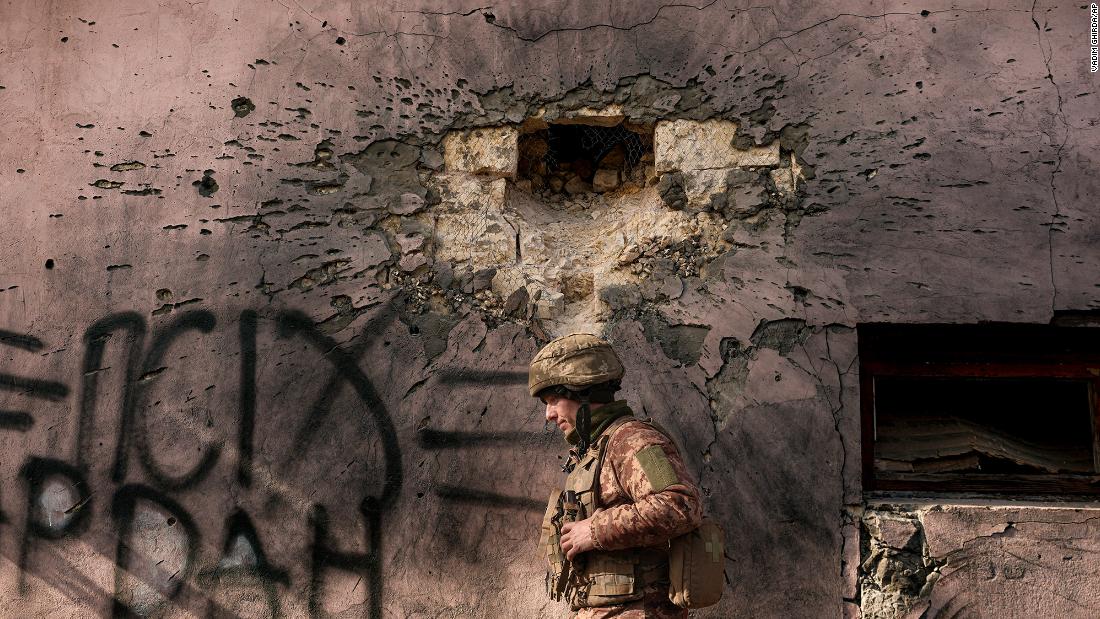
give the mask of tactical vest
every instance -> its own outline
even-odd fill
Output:
[[[574,464],[565,481],[565,491],[555,488],[551,493],[543,522],[539,546],[540,552],[548,561],[547,592],[552,600],[567,600],[573,609],[623,604],[642,599],[647,584],[668,580],[668,555],[666,549],[632,548],[612,551],[592,550],[581,554],[572,563],[566,559],[560,547],[561,527],[565,522],[589,518],[603,509],[599,501],[599,478],[608,444],[616,431],[627,422],[637,419],[628,415],[613,421],[584,455],[571,453],[570,462]],[[575,505],[566,505],[566,495],[570,491],[576,495]]]

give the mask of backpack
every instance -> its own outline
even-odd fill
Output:
[[[724,533],[720,525],[705,517],[699,527],[670,541],[669,554],[670,601],[683,608],[693,609],[711,606],[720,601],[724,588]]]

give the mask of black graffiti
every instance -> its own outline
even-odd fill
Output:
[[[320,616],[319,598],[325,569],[333,568],[361,572],[368,582],[368,616],[372,619],[381,619],[383,579],[381,567],[381,512],[395,502],[403,480],[400,450],[394,426],[388,412],[369,379],[361,371],[354,356],[345,351],[330,338],[317,329],[305,315],[297,312],[285,312],[278,317],[278,329],[280,336],[285,337],[300,334],[325,356],[336,367],[331,383],[339,376],[341,380],[350,383],[375,420],[381,437],[385,462],[384,484],[379,497],[367,496],[361,503],[360,510],[366,522],[367,550],[364,554],[347,553],[331,548],[328,535],[329,521],[327,510],[321,505],[314,505],[310,515],[313,532],[313,550],[311,554],[311,575],[309,595],[309,608],[311,616]]]
[[[34,419],[29,413],[21,411],[14,411],[0,410],[0,430],[11,430],[21,432],[25,432],[30,430],[34,423]]]
[[[179,475],[171,475],[162,469],[149,445],[148,430],[148,414],[142,405],[149,385],[155,378],[144,378],[137,381],[134,401],[138,418],[134,425],[135,444],[144,470],[161,488],[176,489],[186,489],[198,483],[212,470],[220,455],[222,446],[220,442],[208,444],[197,463],[191,470]],[[175,340],[185,332],[192,330],[208,333],[213,330],[216,320],[212,313],[204,310],[193,310],[179,316],[153,339],[143,365],[142,376],[153,376],[161,367],[165,354]],[[128,452],[123,451],[121,458],[121,467],[122,479],[125,479]]]
[[[17,333],[0,328],[0,344],[34,352],[41,350],[46,345],[41,340],[28,334]]]
[[[69,390],[67,386],[58,382],[24,378],[8,374],[0,373],[0,389],[22,392],[31,397],[52,400],[59,400],[66,396]],[[52,536],[51,532],[41,526],[33,517],[31,510],[35,502],[28,500],[27,522],[20,547],[19,562],[19,591],[25,591],[24,568],[30,549],[30,540],[33,535],[44,537]],[[29,412],[2,410],[0,414],[0,429],[22,432],[28,431],[34,424],[34,417]],[[50,468],[45,460],[31,459],[23,467],[22,474],[29,488],[28,495],[35,496],[40,488],[43,477],[43,468]],[[0,331],[0,343],[31,351],[40,350],[44,346],[43,342],[32,336],[5,331]],[[80,513],[69,520],[69,526],[76,527],[83,519],[84,514]],[[7,516],[0,511],[0,522],[7,522]],[[82,488],[87,491],[86,484],[81,484]],[[65,474],[59,470],[58,474]]]
[[[213,585],[254,586],[261,588],[266,598],[270,617],[280,617],[280,612],[277,585],[289,586],[288,572],[271,564],[264,550],[258,534],[246,512],[238,510],[227,519],[222,556],[222,562],[231,555],[237,542],[242,539],[252,554],[251,561],[232,565],[225,565],[221,563],[216,567],[199,575],[202,580]],[[206,614],[211,617],[216,616],[216,606],[210,600]]]
[[[190,514],[175,500],[151,487],[137,484],[130,484],[120,487],[114,494],[111,507],[111,515],[116,524],[118,535],[115,563],[117,569],[124,573],[131,572],[132,551],[129,542],[131,538],[136,507],[139,501],[146,501],[155,504],[163,511],[168,513],[182,527],[187,540],[187,552],[183,568],[169,580],[174,581],[165,595],[168,600],[174,599],[178,594],[194,569],[199,546],[199,531]],[[137,614],[121,601],[117,588],[119,584],[116,572],[116,589],[113,601],[112,613],[114,617],[131,617]]]
[[[460,502],[532,510],[542,510],[545,506],[544,502],[535,499],[505,495],[497,493],[447,485],[437,485],[434,493],[441,498]]]
[[[552,433],[510,432],[471,432],[434,430],[425,428],[418,432],[418,443],[422,448],[431,450],[452,449],[479,449],[489,444],[531,447],[550,447],[556,439]],[[509,495],[488,491],[443,484],[435,486],[434,493],[438,498],[449,501],[499,507],[532,510],[542,510],[545,505],[543,501],[527,497]]]
[[[309,596],[309,608],[311,616],[320,616],[319,598],[325,570],[333,568],[362,573],[368,584],[368,616],[372,619],[382,619],[383,574],[381,568],[381,513],[396,501],[403,479],[400,448],[392,420],[373,385],[358,366],[356,357],[343,349],[333,340],[318,329],[305,315],[298,312],[284,312],[278,316],[278,332],[281,337],[302,336],[333,364],[335,372],[330,384],[337,378],[350,384],[373,417],[380,435],[385,463],[384,483],[379,496],[365,496],[359,508],[366,522],[366,552],[361,554],[343,552],[331,547],[328,534],[329,522],[327,511],[322,505],[313,505],[310,517],[314,535]]]
[[[241,353],[240,384],[240,421],[238,425],[238,454],[237,477],[240,484],[246,488],[251,486],[253,437],[256,409],[256,378],[258,314],[254,311],[246,310],[241,313],[239,323],[239,334]]]
[[[68,395],[69,387],[59,382],[22,377],[0,372],[0,390],[20,392],[29,397],[54,401],[60,400]],[[0,410],[0,429],[21,432],[27,432],[34,424],[34,417],[26,411],[16,411]],[[42,349],[45,343],[32,336],[0,329],[0,344],[34,352]]]
[[[145,415],[138,411],[147,384],[155,378],[164,354],[175,339],[188,329],[208,333],[217,325],[212,313],[202,310],[194,310],[181,315],[163,331],[158,332],[149,350],[141,361],[147,328],[144,318],[132,312],[111,315],[93,324],[85,332],[85,352],[82,370],[83,386],[75,451],[79,467],[86,468],[86,458],[95,424],[95,407],[98,397],[99,381],[106,344],[116,331],[126,331],[129,344],[127,351],[122,404],[119,416],[112,480],[121,483],[127,478],[132,441],[137,449],[144,468],[160,486],[175,489],[189,487],[201,481],[215,464],[221,449],[221,444],[209,445],[198,463],[190,472],[173,477],[163,471],[153,458],[147,440]],[[252,438],[254,429],[256,402],[255,376],[258,315],[255,311],[247,310],[240,315],[239,334],[241,343],[240,412],[238,427],[238,481],[247,488],[251,481]]]
[[[95,407],[106,344],[116,331],[125,330],[128,342],[123,380],[125,386],[123,391],[112,476],[112,481],[121,482],[125,476],[125,466],[122,456],[128,452],[128,432],[133,414],[134,405],[132,384],[137,378],[137,369],[146,333],[145,320],[133,311],[109,316],[94,323],[85,330],[84,337],[85,349],[82,367],[82,379],[81,400],[75,449],[77,466],[83,470],[87,470],[88,463],[83,460],[89,452],[95,425]]]
[[[69,390],[67,386],[59,382],[20,377],[0,372],[0,389],[21,392],[30,397],[51,400],[59,400],[68,395]]]
[[[547,433],[517,432],[478,432],[444,431],[429,429],[423,429],[418,432],[418,442],[421,447],[427,449],[461,449],[480,448],[488,444],[499,444],[513,446],[550,446],[555,439],[554,435]]]
[[[307,413],[295,438],[295,444],[300,449],[307,449],[321,427],[321,422],[326,419],[345,381],[341,373],[335,372],[329,378],[321,389],[315,401]],[[395,315],[392,311],[384,310],[375,316],[362,328],[363,332],[382,327],[394,319]],[[347,351],[347,355],[355,363],[367,349],[371,343],[370,338],[361,338],[360,342]]]
[[[312,507],[309,519],[313,534],[308,602],[308,606],[311,617],[321,616],[320,598],[324,573],[331,568],[360,574],[367,581],[368,593],[368,618],[382,619],[382,601],[383,575],[381,567],[381,528],[382,506],[375,498],[368,497],[360,504],[360,510],[366,522],[366,553],[350,553],[333,548],[329,537],[330,519],[327,510],[318,504]]]
[[[528,380],[528,372],[514,371],[491,371],[463,370],[447,370],[439,373],[440,383],[451,385],[468,384],[492,386],[501,386],[525,384]]]
[[[158,488],[135,484],[124,485],[113,496],[111,512],[119,533],[114,563],[124,572],[129,572],[134,555],[130,545],[136,504],[146,500],[170,514],[183,528],[187,543],[185,569],[174,577],[166,598],[174,599],[194,568],[200,535],[193,518],[181,504],[164,492],[189,488],[206,477],[220,456],[220,443],[208,444],[197,465],[183,475],[171,476],[162,470],[148,441],[149,417],[143,406],[148,388],[159,374],[165,356],[174,341],[190,330],[208,334],[217,325],[213,314],[199,310],[184,313],[154,334],[148,351],[143,353],[147,332],[146,321],[137,313],[112,314],[86,329],[80,407],[75,446],[77,467],[56,460],[30,459],[22,472],[29,488],[26,527],[20,550],[20,578],[22,582],[35,539],[56,539],[79,534],[88,522],[90,494],[84,478],[92,437],[98,426],[95,414],[107,345],[119,332],[125,334],[125,370],[111,478],[120,483],[128,477],[131,452],[136,451],[144,471]],[[381,566],[381,522],[383,510],[394,502],[402,484],[401,455],[392,421],[373,385],[357,366],[357,357],[366,347],[365,340],[352,354],[344,351],[300,313],[282,313],[276,318],[281,337],[301,336],[333,363],[334,370],[315,410],[326,415],[333,395],[345,381],[353,387],[377,424],[385,457],[385,478],[380,492],[363,500],[360,510],[366,522],[368,552],[361,554],[339,551],[329,542],[327,510],[316,504],[310,516],[314,532],[311,556],[311,612],[318,614],[317,598],[327,569],[352,569],[363,573],[369,587],[368,616],[381,618],[383,581]],[[237,479],[246,488],[251,482],[252,437],[255,423],[258,314],[249,310],[242,313],[239,325],[241,360]],[[278,614],[277,584],[288,584],[288,573],[270,564],[248,515],[237,510],[226,523],[225,553],[236,538],[243,537],[255,553],[255,565],[215,568],[204,574],[217,583],[249,577],[259,581],[274,617]],[[35,512],[46,479],[60,478],[79,490],[78,508],[63,526],[45,526]],[[58,383],[8,377],[8,385],[53,398],[67,394],[67,387]],[[129,616],[133,614],[115,591],[112,611],[115,616]],[[15,413],[6,418],[11,427],[27,426],[29,417]],[[315,429],[317,418],[307,419],[302,427]]]
[[[79,535],[87,526],[91,509],[91,492],[83,473],[75,467],[59,460],[30,457],[21,468],[20,475],[26,484],[27,510],[23,535],[20,545],[18,566],[19,570],[19,587],[21,594],[26,591],[25,572],[34,539],[46,539],[59,539],[71,535]],[[69,518],[56,526],[50,521],[43,523],[41,517],[36,513],[36,506],[41,506],[46,482],[51,479],[67,481],[70,488],[76,491],[77,495],[74,504],[64,512]]]
[[[360,369],[354,357],[344,350],[331,338],[323,333],[301,312],[283,312],[277,317],[278,332],[281,337],[300,335],[321,352],[335,368],[336,374],[351,385],[374,419],[381,438],[385,463],[384,485],[381,493],[374,499],[382,510],[389,507],[396,499],[402,483],[403,475],[400,450],[395,428],[386,408],[371,382]]]
[[[89,485],[96,436],[113,435],[113,458],[109,463],[109,479],[119,485],[111,500],[109,512],[118,538],[100,552],[112,554],[119,574],[142,566],[134,537],[142,534],[135,526],[136,505],[146,501],[178,522],[186,539],[186,560],[179,574],[156,576],[160,593],[170,600],[179,597],[189,580],[221,586],[249,586],[261,589],[273,617],[279,614],[278,587],[290,587],[289,572],[271,563],[249,515],[236,507],[226,519],[222,559],[232,552],[231,545],[243,539],[252,552],[249,563],[217,563],[200,573],[197,560],[201,539],[195,519],[173,493],[190,490],[208,478],[219,462],[226,440],[206,441],[195,463],[184,473],[168,472],[152,441],[152,408],[146,406],[173,346],[183,337],[205,337],[219,324],[212,312],[192,309],[151,331],[144,317],[134,312],[112,313],[85,329],[76,429],[71,462],[30,456],[20,473],[27,489],[27,514],[19,552],[20,591],[38,542],[78,536],[90,526],[92,497]],[[383,515],[394,506],[403,485],[402,454],[393,421],[377,389],[359,366],[359,358],[372,345],[371,337],[360,337],[354,347],[342,347],[301,312],[285,311],[272,315],[278,338],[300,338],[331,365],[330,375],[296,432],[295,459],[301,455],[332,408],[336,396],[346,383],[354,392],[374,429],[384,458],[381,485],[361,488],[359,511],[365,528],[365,553],[338,549],[332,540],[330,516],[324,504],[313,504],[306,519],[313,540],[310,544],[309,609],[318,616],[325,574],[334,569],[362,574],[367,590],[366,617],[381,619],[383,603],[382,530]],[[257,377],[260,356],[258,337],[264,318],[256,311],[244,310],[236,327],[240,354],[235,474],[238,486],[250,489],[255,474],[253,444],[259,417]],[[33,397],[59,401],[70,391],[63,383],[0,374],[0,389],[24,391]],[[458,440],[484,444],[537,440],[524,433],[469,435],[457,433],[428,433],[420,438],[430,448],[453,448]],[[110,347],[124,361],[114,375],[121,387],[117,418],[96,419],[110,364],[105,362]],[[53,480],[71,487],[74,505],[61,521],[42,520],[44,494]],[[0,411],[0,429],[27,431],[35,422],[28,412]],[[35,337],[0,330],[0,344],[38,351],[46,345]],[[114,616],[134,615],[121,596],[118,574],[111,603]],[[393,312],[385,309],[370,319],[361,336],[394,318]],[[135,456],[145,482],[129,483]],[[506,497],[499,504],[526,508],[525,500]],[[461,501],[465,495],[457,489],[447,496]],[[211,599],[206,612],[213,615],[217,609]]]

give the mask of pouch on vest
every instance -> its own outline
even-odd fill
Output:
[[[636,552],[626,551],[609,551],[589,552],[585,569],[585,574],[589,583],[586,597],[578,607],[599,607],[623,604],[642,599],[644,594],[642,588],[636,586],[635,566],[637,562]]]
[[[567,598],[572,609],[618,605],[642,599],[644,594],[644,583],[637,572],[642,555],[635,549],[612,551],[593,550],[585,553],[571,566],[574,571],[570,574],[569,563],[560,552],[560,529],[555,529],[552,519],[557,510],[559,491],[555,490],[544,516],[542,552],[550,564],[551,573],[547,581],[551,599]],[[614,429],[629,420],[625,417],[611,425],[588,452],[581,454],[565,480],[565,490],[575,493],[578,506],[578,520],[590,517],[600,510],[599,499],[599,477],[608,440]]]
[[[644,592],[636,580],[635,568],[639,559],[637,551],[629,549],[617,551],[590,551],[585,553],[579,567],[583,584],[570,604],[574,609],[618,605],[642,599]],[[582,518],[592,517],[599,509],[599,476],[610,431],[599,440],[596,447],[584,455],[567,478],[566,488],[576,491],[580,505]]]
[[[698,528],[671,540],[669,551],[670,601],[680,607],[692,609],[714,605],[720,600],[724,587],[724,533],[720,526],[712,520],[705,518]]]
[[[560,508],[561,490],[555,487],[550,494],[547,508],[541,526],[541,532],[538,547],[538,554],[547,564],[547,574],[546,579],[547,593],[551,599],[557,600],[561,599],[565,591],[565,559],[560,546],[560,533],[559,526],[554,523],[554,518]]]

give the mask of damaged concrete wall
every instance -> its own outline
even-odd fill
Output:
[[[546,339],[580,327],[612,338],[628,366],[624,397],[674,434],[706,493],[707,509],[728,527],[727,591],[721,604],[694,616],[985,616],[1096,616],[1097,515],[1088,508],[864,504],[860,482],[858,322],[1049,322],[1054,311],[1100,309],[1100,225],[1086,197],[1096,194],[1097,99],[1086,59],[1087,9],[1056,3],[717,3],[516,3],[496,8],[464,3],[7,3],[0,5],[0,195],[6,216],[0,253],[0,441],[1,446],[0,615],[82,617],[127,609],[141,615],[438,617],[565,616],[543,596],[542,567],[532,552],[544,497],[564,450],[522,385],[527,361]],[[558,177],[522,168],[539,131],[576,126],[623,127],[650,149],[636,159]]]
[[[874,504],[863,515],[862,574],[859,581],[863,617],[1013,616],[1018,617],[1082,617],[1091,615],[1100,602],[1100,592],[1095,585],[1100,565],[1097,560],[1098,520],[1097,510],[1047,505],[1002,506],[970,502],[965,505]]]

